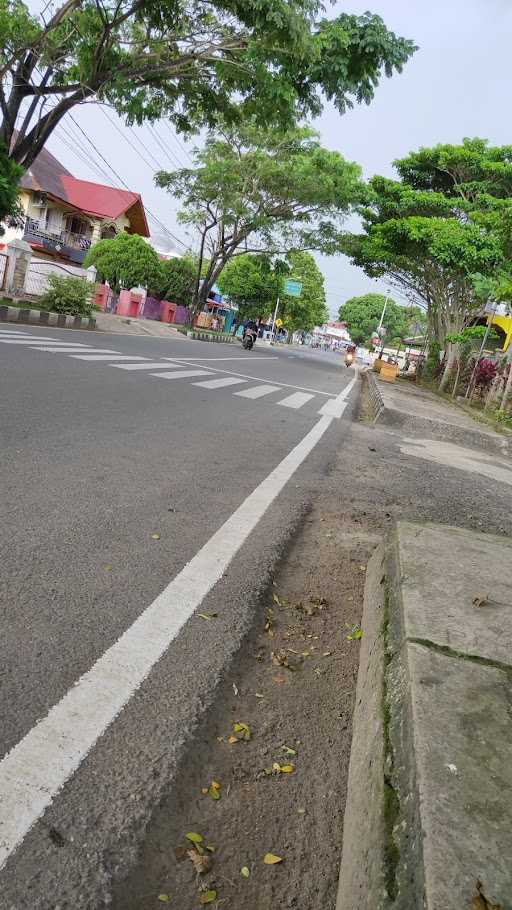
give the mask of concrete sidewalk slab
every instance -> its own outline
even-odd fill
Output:
[[[510,722],[512,701],[512,541],[444,526],[399,523],[394,538],[379,548],[368,565],[361,651],[337,910],[471,910],[480,883],[489,907],[512,910],[512,726]]]
[[[376,414],[380,422],[390,426],[400,428],[404,433],[419,434],[437,439],[446,440],[507,455],[512,455],[512,435],[500,434],[478,422],[455,404],[450,403],[415,384],[405,380],[392,384],[381,381],[373,374],[367,373],[371,392],[379,400],[379,408]]]

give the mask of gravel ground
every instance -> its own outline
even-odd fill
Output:
[[[213,906],[227,908],[334,910],[340,856],[358,652],[357,633],[361,610],[365,565],[373,548],[399,519],[445,523],[496,534],[511,534],[510,487],[484,476],[400,453],[401,433],[361,422],[356,423],[300,532],[275,576],[274,584],[258,607],[253,631],[228,676],[219,686],[216,702],[182,764],[177,786],[161,805],[148,830],[144,849],[130,877],[118,887],[113,903],[114,910],[148,910],[166,903],[181,910],[195,910],[209,891]],[[202,861],[184,851],[187,832],[198,832],[216,851],[206,852],[208,869],[200,874],[195,869]],[[251,740],[228,743],[235,723],[249,724]],[[202,792],[214,780],[220,784],[220,800]],[[265,773],[275,763],[294,766],[293,771]],[[266,852],[278,855],[283,861],[272,866],[263,863]],[[248,878],[240,872],[247,866]]]

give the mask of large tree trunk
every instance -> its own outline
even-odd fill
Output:
[[[459,350],[460,346],[457,344],[448,343],[447,348],[447,353],[445,365],[439,385],[439,390],[444,391],[448,384],[452,370],[454,364],[460,354]]]

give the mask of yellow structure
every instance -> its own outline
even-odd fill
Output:
[[[512,316],[504,316],[494,315],[491,320],[491,324],[502,330],[505,335],[505,340],[502,347],[503,352],[507,350],[512,339]]]

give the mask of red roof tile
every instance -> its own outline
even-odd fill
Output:
[[[48,150],[43,149],[21,180],[21,184],[24,188],[47,193],[53,197],[67,203],[72,207],[84,213],[104,219],[114,220],[126,213],[130,220],[132,230],[147,238],[150,234],[141,197],[138,193],[132,192],[78,179],[72,176]]]

